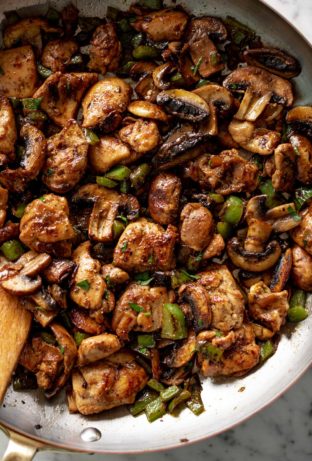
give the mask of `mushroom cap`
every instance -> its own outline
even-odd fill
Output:
[[[234,100],[233,96],[228,89],[217,84],[207,84],[196,89],[192,92],[198,95],[208,103],[214,105],[219,110],[223,112],[230,110],[233,104]]]
[[[292,106],[294,98],[292,84],[288,81],[265,70],[254,66],[248,66],[246,67],[242,67],[235,70],[224,80],[223,84],[226,88],[240,91],[249,88],[257,95],[261,96],[271,92],[272,94],[271,101],[288,106]]]
[[[262,272],[272,267],[276,263],[279,258],[281,254],[281,247],[277,241],[271,241],[266,247],[264,251],[260,252],[252,252],[244,250],[238,238],[235,237],[228,241],[227,250],[228,254],[232,262],[238,267],[248,271],[255,272]]]
[[[294,131],[302,132],[308,136],[312,137],[312,106],[297,106],[287,112],[286,121]]]
[[[285,52],[277,48],[269,47],[261,47],[263,48],[248,49],[243,52],[243,56],[245,60],[249,65],[256,66],[263,68],[281,77],[286,78],[291,78],[296,76],[301,73],[301,68],[300,64],[297,59]]]
[[[192,92],[186,90],[180,89],[173,89],[171,90],[163,91],[157,95],[157,103],[163,106],[169,113],[174,115],[182,119],[191,121],[198,122],[208,117],[210,112],[209,107],[205,100],[198,95]]]

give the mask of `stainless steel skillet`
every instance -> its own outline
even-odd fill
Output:
[[[267,405],[280,395],[299,378],[312,362],[312,302],[310,302],[311,316],[288,334],[283,335],[276,354],[263,366],[246,377],[217,384],[207,380],[204,383],[203,397],[207,411],[197,418],[186,409],[177,419],[167,415],[161,420],[149,425],[144,416],[135,418],[128,414],[126,409],[117,409],[97,416],[87,417],[69,414],[66,407],[64,397],[59,397],[57,401],[48,402],[36,392],[16,393],[10,389],[0,410],[0,423],[6,432],[13,436],[4,460],[30,460],[37,449],[52,447],[70,450],[104,453],[124,453],[143,452],[166,449],[215,435],[244,420]],[[258,0],[193,0],[179,2],[190,12],[196,15],[234,16],[257,31],[264,41],[287,50],[299,58],[303,69],[301,75],[296,79],[297,103],[312,103],[312,49],[302,36],[287,22]],[[108,4],[125,9],[132,2],[121,0],[76,0],[76,4],[82,15],[103,16]],[[22,8],[25,15],[30,15],[44,13],[48,6],[46,0],[13,0],[9,3],[5,0],[0,0],[0,21],[3,11]],[[50,5],[62,8],[69,0],[49,1]]]

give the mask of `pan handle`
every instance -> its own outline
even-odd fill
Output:
[[[35,455],[38,450],[45,446],[39,442],[33,440],[25,437],[7,428],[0,426],[0,427],[9,437],[9,442],[6,450],[2,458],[2,461],[31,461]]]

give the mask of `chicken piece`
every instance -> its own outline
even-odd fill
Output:
[[[129,124],[122,128],[119,132],[120,139],[131,147],[134,151],[140,154],[144,154],[156,148],[160,142],[160,136],[158,128],[156,123],[152,121],[139,120],[134,123]]]
[[[44,274],[45,278],[49,284],[59,284],[65,279],[69,277],[75,268],[75,263],[68,259],[54,259],[47,269],[45,269]]]
[[[145,16],[141,16],[131,25],[139,32],[144,32],[151,40],[156,42],[167,41],[177,41],[181,39],[187,25],[188,17],[186,13],[179,10],[164,9],[159,11],[149,13]]]
[[[81,129],[75,120],[69,120],[63,130],[48,139],[46,160],[43,171],[43,181],[49,189],[56,193],[65,194],[75,186],[80,180],[85,172],[87,165],[87,157],[89,145]]]
[[[0,99],[0,164],[4,164],[11,160],[14,160],[15,154],[15,143],[17,138],[17,134],[15,120],[14,112],[12,107],[7,98],[2,96]]]
[[[148,377],[143,367],[136,363],[133,354],[127,351],[120,351],[97,363],[83,367],[74,372],[72,376],[72,380],[73,392],[72,396],[79,412],[85,415],[98,413],[121,405],[134,403],[137,394],[146,384]]]
[[[121,48],[121,44],[116,33],[116,29],[113,23],[109,23],[105,24],[102,24],[95,29],[92,38],[89,52],[90,60],[87,67],[92,71],[99,72],[104,75],[108,71],[113,71],[117,70],[119,63],[122,49]]]
[[[258,363],[260,358],[260,347],[256,344],[254,332],[251,324],[244,324],[234,332],[235,336],[235,343],[228,349],[222,353],[222,348],[220,348],[221,357],[211,357],[208,350],[208,354],[205,353],[205,347],[202,347],[202,351],[198,355],[198,361],[201,374],[205,377],[232,376],[243,376],[251,369],[255,367]]]
[[[83,118],[83,127],[89,128],[93,128],[100,125],[105,131],[114,131],[120,123],[122,118],[121,115],[127,108],[129,104],[132,91],[130,85],[120,78],[114,77],[106,77],[94,85],[93,85],[87,93],[82,102]]]
[[[305,184],[312,184],[312,144],[309,139],[303,136],[295,134],[296,135],[292,135],[289,139],[296,154],[298,154],[296,159],[297,163],[297,173],[296,178],[301,182]]]
[[[301,247],[311,255],[312,255],[312,231],[311,233],[312,225],[312,204],[310,204],[309,208],[305,209],[304,211],[300,213],[302,219],[298,226],[294,228],[291,232],[291,236],[294,241]]]
[[[102,275],[107,282],[108,286],[113,286],[117,285],[122,284],[128,281],[130,277],[128,273],[118,267],[117,267],[112,264],[106,264],[102,266]]]
[[[112,136],[103,136],[98,143],[90,146],[89,153],[89,158],[90,164],[93,170],[97,173],[104,173],[116,165],[126,165],[137,160],[141,156],[136,153],[132,152],[131,151],[128,145],[122,142],[118,139]]]
[[[8,195],[8,191],[4,188],[0,186],[0,227],[1,229],[4,225],[6,218],[7,213]]]
[[[70,60],[73,55],[79,51],[79,46],[74,40],[70,39],[57,39],[48,42],[44,48],[42,54],[41,59],[42,65],[52,70],[52,72],[58,72],[56,71],[64,72],[68,64],[70,64]]]
[[[49,76],[33,95],[34,98],[42,98],[40,107],[52,120],[56,124],[62,127],[64,127],[70,119],[75,119],[78,111],[79,105],[87,88],[98,80],[98,75],[95,73],[69,73],[63,74],[60,72],[56,72]]]
[[[223,237],[219,234],[214,234],[210,242],[203,252],[202,259],[205,260],[218,256],[222,253],[225,247],[225,243]]]
[[[48,21],[42,18],[24,18],[11,25],[5,28],[3,35],[3,41],[5,48],[10,48],[16,46],[17,44],[30,45],[35,49],[37,54],[40,54],[42,49],[42,41],[41,32],[61,34],[62,30],[58,27],[54,27],[50,25]]]
[[[9,97],[23,98],[32,97],[36,88],[37,80],[37,70],[34,52],[30,46],[21,46],[23,47],[5,50],[0,50],[0,67],[2,71],[0,77],[0,94]],[[15,72],[17,68],[19,72]]]
[[[44,162],[46,149],[46,140],[44,134],[39,129],[32,125],[27,123],[28,124],[23,125],[20,134],[25,143],[25,153],[20,163],[20,167],[16,169],[7,168],[0,173],[0,182],[10,191],[19,193],[24,192],[29,182],[37,177],[41,170]]]
[[[289,306],[288,301],[288,294],[287,290],[279,292],[273,292],[261,281],[253,285],[252,285],[248,294],[248,298],[249,312],[252,318],[262,323],[273,332],[278,332],[283,324],[284,324]]]
[[[114,251],[114,264],[128,272],[141,272],[147,270],[169,270],[175,267],[174,251],[174,247],[178,237],[177,229],[170,224],[165,230],[159,225],[142,218],[135,222],[128,225],[118,241]]]
[[[122,346],[122,345],[117,336],[112,334],[107,333],[103,333],[103,334],[95,336],[90,337],[83,340],[80,345],[78,351],[78,365],[79,367],[98,361],[107,357],[118,351]]]
[[[118,300],[113,315],[112,324],[112,328],[116,333],[118,337],[124,340],[128,340],[128,335],[131,330],[149,332],[155,331],[161,329],[162,315],[162,309],[164,303],[170,302],[170,296],[165,287],[155,287],[143,286],[135,283],[131,283]]]
[[[54,254],[54,247],[75,237],[75,232],[68,218],[69,210],[66,198],[57,196],[53,194],[49,194],[34,200],[28,204],[22,217],[20,223],[20,239],[23,243],[34,251],[51,253]],[[65,249],[66,246],[59,247]]]
[[[299,246],[295,245],[292,249],[293,266],[292,267],[292,280],[296,287],[305,291],[312,292],[312,256]]]
[[[178,216],[179,206],[182,187],[181,181],[179,177],[171,173],[161,173],[154,178],[149,191],[148,202],[148,210],[153,220],[160,224],[173,224],[176,220]]]
[[[281,136],[279,132],[271,130],[264,128],[256,128],[253,122],[246,121],[242,121],[233,119],[228,127],[229,132],[235,142],[239,143],[239,146],[253,153],[266,156],[272,154],[280,142]]]
[[[285,143],[280,145],[275,149],[274,153],[275,171],[272,177],[272,184],[275,190],[285,192],[291,192],[294,186],[295,177],[296,173],[296,155],[293,148],[291,144]]]
[[[63,360],[62,354],[59,348],[53,345],[49,344],[39,337],[34,337],[31,342],[26,344],[20,356],[19,363],[28,370],[36,374],[37,382],[39,387],[45,390],[53,388],[58,375],[61,371]]]
[[[70,312],[70,317],[71,321],[75,327],[84,332],[93,335],[100,335],[105,329],[105,324],[100,324],[90,317],[91,311],[86,311],[81,309],[73,308]]]
[[[257,187],[258,175],[258,167],[253,163],[242,158],[236,149],[222,151],[219,155],[214,155],[210,157],[207,155],[203,155],[191,162],[186,168],[186,175],[195,181],[199,183],[201,187],[208,187],[214,191],[223,195],[228,195],[237,192],[251,192]]]
[[[193,330],[190,330],[187,339],[183,340],[181,344],[178,344],[169,355],[165,357],[164,362],[168,367],[177,368],[188,365],[193,358],[196,351],[196,336]]]
[[[104,294],[106,288],[106,284],[100,274],[101,266],[100,262],[92,258],[90,255],[91,242],[87,241],[78,246],[73,253],[73,260],[78,268],[75,274],[72,287],[71,286],[70,295],[71,299],[78,305],[84,308],[95,310],[101,307]]]
[[[213,218],[210,211],[202,205],[198,203],[188,203],[183,209],[181,213],[180,240],[184,244],[196,251],[201,251],[207,247],[212,237],[213,227]]]

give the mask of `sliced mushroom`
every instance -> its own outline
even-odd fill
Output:
[[[127,109],[130,113],[138,117],[161,121],[166,123],[168,120],[168,115],[158,106],[148,101],[143,101],[137,100],[130,103]]]
[[[75,327],[89,334],[94,335],[98,335],[102,333],[106,329],[105,324],[99,324],[93,319],[89,316],[90,311],[82,310],[84,309],[72,308],[69,313],[71,321]]]
[[[272,177],[272,184],[275,190],[285,192],[291,192],[293,189],[295,180],[296,172],[296,155],[293,148],[291,144],[287,143],[278,145],[274,152],[275,171]]]
[[[63,74],[60,72],[56,72],[49,76],[33,95],[34,98],[42,98],[40,106],[55,123],[60,126],[65,126],[70,119],[74,119],[76,117],[81,100],[87,88],[98,80],[98,75],[95,73],[69,73]]]
[[[190,330],[187,339],[183,340],[181,345],[174,349],[170,354],[165,357],[164,362],[168,367],[175,368],[179,368],[188,365],[194,356],[196,351],[196,337],[194,331]]]
[[[38,274],[47,267],[51,263],[52,259],[50,255],[46,253],[38,253],[34,251],[30,251],[25,253],[16,261],[16,265],[21,265],[22,267],[20,273],[28,276],[32,277]]]
[[[312,106],[299,106],[293,108],[289,110],[286,116],[286,121],[289,125],[292,130],[303,134],[309,136],[307,137],[312,137]]]
[[[142,77],[136,85],[134,89],[138,96],[146,100],[146,101],[155,102],[158,94],[159,94],[159,89],[155,86],[154,81],[152,75],[148,74],[149,75],[143,75]]]
[[[235,237],[228,241],[227,248],[228,255],[233,263],[238,267],[248,271],[257,272],[262,272],[270,268],[275,265],[281,254],[281,249],[279,243],[276,241],[272,241],[267,244],[265,250],[258,252],[254,252],[246,251],[242,246],[241,242]]]
[[[121,120],[121,114],[126,110],[129,103],[132,90],[129,84],[123,80],[116,77],[106,77],[94,85],[93,85],[84,98],[82,103],[83,117],[83,122],[82,126],[88,128],[92,128],[100,125],[105,131],[112,131],[116,129]]]
[[[34,53],[30,45],[6,50],[0,50],[0,67],[2,70],[0,77],[0,94],[9,97],[23,98],[32,97],[36,89],[37,81],[37,72],[36,61]],[[18,67],[18,72],[15,71]]]
[[[211,323],[212,319],[212,312],[210,304],[210,300],[206,290],[204,287],[198,284],[194,283],[195,284],[188,284],[183,287],[179,290],[180,299],[189,304],[192,310],[193,318],[193,326],[196,333],[202,330],[208,329]]]
[[[264,246],[270,236],[272,230],[272,226],[267,222],[255,218],[251,218],[248,222],[248,229],[246,238],[244,244],[244,249],[248,252],[255,252],[257,253],[263,251]]]
[[[151,61],[136,61],[138,62],[133,62],[129,71],[129,73],[130,77],[134,80],[139,80],[142,76],[146,76],[148,74],[152,74],[153,71],[157,66],[158,65]]]
[[[103,334],[95,336],[90,337],[83,340],[80,345],[78,351],[78,366],[83,366],[95,362],[104,358],[118,351],[122,346],[121,342],[116,335],[111,334],[107,333],[103,333]]]
[[[17,134],[14,113],[13,109],[7,98],[1,95],[0,100],[0,164],[4,164],[11,160],[14,160],[15,154],[15,143],[17,138]]]
[[[178,216],[180,198],[182,187],[181,181],[179,177],[171,173],[161,173],[154,178],[150,187],[148,199],[148,209],[150,214],[154,221],[160,224],[173,224],[176,220]]]
[[[117,35],[115,25],[111,22],[106,24],[102,24],[97,27],[94,32],[91,40],[89,53],[90,59],[88,67],[91,71],[100,72],[103,76],[108,71],[115,71],[118,67],[121,54],[121,44]]]
[[[265,128],[256,128],[252,122],[246,121],[242,121],[233,119],[228,127],[229,132],[235,142],[237,142],[240,146],[249,151],[261,155],[269,155],[273,153],[275,148],[277,147],[280,141],[281,137],[280,133],[276,131],[269,130]]]
[[[270,285],[270,290],[273,292],[281,292],[285,287],[289,279],[292,267],[293,256],[292,255],[292,251],[289,247],[281,257],[274,271]]]
[[[122,128],[119,132],[120,139],[127,144],[136,152],[140,154],[144,154],[156,148],[160,142],[160,136],[158,128],[156,122],[150,121],[139,120],[135,122],[130,124],[129,124]]]
[[[211,240],[213,231],[213,217],[210,211],[202,205],[198,203],[189,203],[183,207],[181,214],[180,237],[182,243],[187,246],[196,251],[201,251],[206,248]]]
[[[292,270],[292,280],[296,287],[302,290],[310,292],[312,291],[312,256],[299,246],[295,245],[290,251],[292,252],[293,265]]]
[[[71,39],[56,39],[48,42],[44,48],[41,57],[41,61],[44,66],[52,70],[52,72],[58,72],[56,71],[64,72],[66,68],[70,63],[70,61],[73,55],[78,52],[79,48],[77,43]]]
[[[287,232],[292,229],[300,225],[300,218],[297,214],[296,209],[294,203],[290,203],[286,204],[280,205],[271,209],[267,211],[265,215],[265,219],[271,224],[274,231],[282,233]]]
[[[296,161],[297,165],[297,174],[296,176],[299,181],[305,184],[312,184],[312,144],[306,137],[299,135],[292,135],[289,140],[294,150],[297,155]]]
[[[186,13],[180,10],[164,9],[156,12],[152,12],[138,18],[132,25],[137,31],[146,33],[149,38],[155,42],[180,40],[187,25],[188,17]]]
[[[167,90],[171,87],[172,83],[170,80],[171,75],[176,71],[176,69],[171,62],[165,62],[165,63],[158,66],[153,70],[152,75],[154,83],[155,86],[160,90]]]
[[[181,89],[174,89],[172,90],[162,91],[157,97],[157,103],[165,108],[165,110],[171,114],[176,116],[181,119],[188,120],[194,122],[202,121],[209,116],[209,107],[203,98],[194,93]]]
[[[47,290],[43,288],[42,287],[39,291],[29,296],[29,300],[30,299],[34,302],[38,309],[38,307],[39,307],[41,311],[44,311],[56,313],[59,311],[57,303]]]
[[[247,223],[252,219],[264,219],[264,217],[266,210],[266,200],[267,196],[265,195],[258,195],[250,198],[247,203],[246,207],[245,218],[247,222]]]
[[[42,281],[40,277],[36,276],[35,278],[31,278],[26,275],[17,274],[1,282],[2,288],[14,295],[19,296],[23,296],[31,294],[35,292],[41,287]]]
[[[287,78],[291,78],[295,77],[300,74],[301,70],[300,64],[296,58],[285,52],[279,49],[270,47],[264,47],[262,48],[256,48],[245,50],[243,53],[244,60],[251,66],[257,66],[269,71],[281,77]]]

